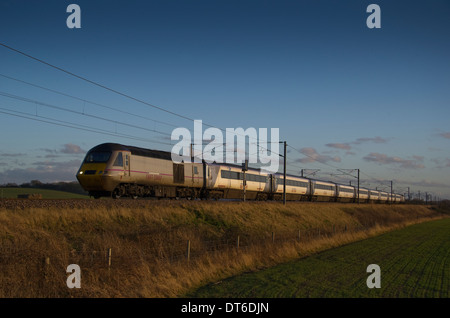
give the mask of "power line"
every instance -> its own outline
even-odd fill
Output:
[[[116,90],[94,81],[81,76],[57,66],[19,50],[11,47],[1,42],[0,45],[12,51],[43,64],[60,71],[74,77],[87,82],[96,86],[112,92],[119,95],[148,106],[170,114],[190,121],[194,121],[194,119],[166,109],[159,106],[154,105],[142,100]],[[213,127],[215,126],[205,123],[201,123],[209,127]],[[258,145],[258,146],[267,150],[269,150],[266,148]],[[220,130],[225,131],[224,129],[220,128]],[[282,155],[278,153],[279,156],[283,156]]]
[[[88,114],[84,112],[76,111],[72,109],[68,109],[63,107],[54,105],[36,100],[0,91],[0,95],[6,97],[18,100],[36,105],[38,105],[54,109],[79,115],[93,118],[99,120],[130,127],[139,129],[151,132],[155,132],[167,136],[171,136],[170,134],[155,129],[151,129],[131,124],[121,122],[94,115]],[[21,113],[23,114],[30,115],[29,113]],[[38,116],[37,109],[36,110],[36,116]],[[81,125],[85,128],[89,126]],[[265,148],[259,145],[258,145],[260,148]],[[69,124],[74,125],[74,122]],[[134,136],[132,139],[136,139]],[[142,140],[141,138],[136,140]],[[166,142],[161,144],[167,144]],[[27,117],[19,116],[25,118]],[[46,117],[40,116],[44,118]],[[276,152],[273,153],[277,154]]]
[[[189,121],[194,121],[194,119],[189,117],[152,104],[109,87],[69,71],[26,53],[17,49],[11,47],[1,42],[0,45],[12,51],[43,64],[74,77],[119,95],[137,102],[148,106]],[[336,169],[340,169],[332,165],[322,162],[316,158],[304,153],[302,153],[297,149],[289,145],[288,146],[313,160],[333,168]],[[21,82],[50,91],[70,97],[75,98],[77,97],[72,96],[49,89],[34,85],[24,81]],[[124,125],[134,126],[136,128],[144,129],[144,128],[137,126],[126,124],[121,123],[117,121],[113,121],[117,124],[118,123]],[[51,107],[58,107],[56,106],[50,106],[49,104],[41,103],[41,105]],[[215,127],[206,123],[202,123],[205,125],[211,127]],[[265,149],[268,151],[270,150],[266,148],[259,145],[257,146]],[[7,76],[1,75],[12,80],[13,78]],[[92,115],[88,115],[100,119],[100,117]],[[57,108],[61,110],[70,111],[62,108]],[[139,116],[134,114],[126,112],[130,115]],[[278,153],[279,157],[286,157],[284,156]],[[103,107],[107,107],[107,106],[96,104]],[[152,131],[157,132],[156,129]],[[225,129],[219,129],[223,131]],[[3,95],[9,97],[11,96]],[[19,116],[25,118],[27,117]],[[86,102],[85,100],[82,101]]]
[[[295,150],[301,154],[307,157],[308,157],[313,160],[327,166],[331,167],[335,169],[341,169],[337,167],[332,165],[325,162],[323,162],[312,156],[301,152],[301,151],[296,148],[292,147],[294,146],[287,145],[291,148]]]
[[[55,125],[65,127],[91,132],[107,135],[137,140],[142,141],[162,144],[167,145],[171,145],[173,144],[148,139],[134,136],[125,134],[121,134],[107,131],[102,129],[95,129],[91,127],[84,125],[63,121],[48,117],[39,115],[32,115],[28,113],[20,112],[18,111],[0,107],[0,113],[8,115],[27,119],[31,120]]]
[[[55,125],[65,127],[76,129],[84,131],[124,138],[132,139],[140,141],[152,142],[171,146],[173,144],[143,138],[130,135],[124,134],[115,133],[100,129],[94,129],[88,126],[84,125],[77,124],[48,117],[39,115],[30,115],[32,114],[17,111],[0,107],[0,113],[8,115],[27,119],[31,120]]]
[[[14,99],[50,108],[83,116],[90,117],[99,120],[130,127],[140,129],[151,132],[155,132],[163,135],[170,136],[172,135],[164,132],[135,125],[125,123],[117,121],[94,115],[88,114],[59,106],[54,105],[36,100],[0,91],[0,96],[3,96]],[[23,115],[32,116],[28,113],[16,112],[23,114],[17,117],[32,119]],[[82,128],[87,131],[98,131],[96,130],[92,130],[89,126],[83,125],[79,125],[85,128]],[[147,140],[145,139],[139,138],[132,136],[130,136],[131,139],[140,140]],[[35,116],[38,117],[49,119],[48,117],[38,115],[36,110]],[[60,126],[67,126],[67,122],[61,121],[65,124]],[[71,128],[73,128],[74,123],[69,123]],[[48,123],[48,121],[39,120],[42,122]],[[218,147],[221,148],[227,144],[224,144]],[[122,134],[122,138],[128,136]],[[13,111],[14,110],[4,109],[5,110]],[[163,144],[169,144],[165,143],[157,142]],[[227,151],[223,152],[227,154]],[[55,119],[51,119],[53,120],[58,121]],[[265,147],[259,146],[263,148]],[[276,152],[273,153],[277,154]]]
[[[0,91],[0,95],[10,98],[46,107],[55,109],[80,115],[93,118],[98,120],[110,122],[130,127],[152,132],[158,133],[164,135],[170,135],[167,133],[163,132],[153,129],[151,129],[131,124],[129,124],[117,121],[94,115],[88,114],[81,112],[50,104],[35,100],[26,98],[24,97],[11,94]]]
[[[169,110],[163,108],[149,103],[142,100],[116,90],[96,82],[88,79],[82,76],[75,74],[60,67],[54,65],[43,60],[30,55],[17,49],[11,47],[0,42],[0,45],[10,50],[50,67],[65,73],[69,75],[84,81],[124,97],[135,101],[148,106],[170,114],[187,120],[193,121],[194,119],[188,117]]]
[[[5,75],[0,73],[0,77],[1,76],[10,80],[16,81],[30,86],[44,90],[67,97],[86,103],[87,103],[118,112],[136,117],[147,120],[157,123],[166,125],[174,127],[178,127],[177,126],[169,123],[157,120],[140,115],[134,114],[130,112],[119,109],[109,106],[105,105],[82,98],[52,89],[32,83],[19,79]]]
[[[42,106],[54,109],[79,115],[93,118],[99,120],[130,127],[160,134],[171,137],[171,134],[154,129],[147,128],[114,120],[108,119],[107,118],[89,114],[87,114],[84,112],[77,111],[59,106],[54,105],[46,103],[36,100],[4,92],[0,91],[0,96],[4,96],[10,98]],[[225,143],[218,148],[225,146],[227,145]],[[264,148],[264,147],[258,145],[259,147]],[[36,114],[37,116],[37,109]],[[277,154],[276,152],[273,153]],[[214,147],[217,148],[219,147]]]
[[[144,119],[157,123],[163,124],[174,127],[178,126],[165,122],[156,120],[140,115],[135,114],[115,108],[84,99],[79,97],[75,96],[39,85],[32,83],[19,79],[6,75],[0,73],[0,76],[15,81],[34,87],[51,92],[57,94],[87,103],[91,104],[122,113],[136,117]],[[43,102],[32,101],[38,103],[45,106],[51,106]],[[83,109],[82,115],[93,117],[95,115],[90,115],[86,114]],[[268,149],[258,144],[257,145],[258,147],[263,149],[269,151]],[[97,118],[103,120],[103,118],[95,116]],[[155,130],[151,130],[156,132],[161,133],[161,132]],[[266,141],[266,143],[271,143],[273,142]],[[281,155],[271,150],[276,154]],[[7,93],[2,93],[5,94],[12,95]],[[119,123],[118,120],[114,122]],[[12,97],[5,95],[3,96]]]
[[[299,150],[289,145],[287,145],[291,148],[295,150],[301,154],[311,159],[316,162],[318,162],[322,164],[333,168],[338,170],[344,174],[345,175],[352,176],[350,177],[355,178],[355,176],[353,174],[343,171],[344,170],[333,165],[323,162],[312,156],[305,153],[303,153]],[[360,169],[348,169],[353,171],[356,170],[358,171],[358,175],[360,173],[362,173],[369,177],[370,178],[377,180],[377,179],[370,176],[360,171]],[[360,182],[359,177],[358,178],[358,182]]]

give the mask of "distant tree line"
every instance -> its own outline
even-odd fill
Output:
[[[27,183],[23,183],[19,185],[15,183],[9,183],[2,185],[2,187],[21,188],[33,188],[44,189],[55,190],[73,193],[87,195],[88,193],[82,189],[81,185],[77,181],[69,182],[65,182],[43,183],[38,180],[32,180]]]

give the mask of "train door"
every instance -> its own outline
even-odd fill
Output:
[[[177,184],[184,184],[185,180],[185,173],[184,168],[185,170],[184,164],[179,164],[173,163],[173,182]]]
[[[313,181],[311,179],[309,182],[310,186],[309,193],[310,197],[309,200],[312,201],[314,200],[315,190],[315,185]]]
[[[200,178],[201,180],[200,173],[200,166],[195,164],[192,164],[192,184],[195,188],[196,187],[200,185]]]
[[[120,171],[120,175],[123,175],[124,173],[124,163],[123,156],[122,152],[118,152],[118,153],[115,160],[113,164],[114,169],[116,169]]]
[[[130,167],[131,165],[130,161],[131,157],[131,153],[129,152],[125,152],[123,153],[124,157],[124,175],[126,176],[130,176]]]
[[[205,161],[203,161],[202,165],[203,175],[203,179],[202,177],[203,183],[202,187],[204,190],[208,186],[207,179],[207,175],[209,178],[209,166],[207,166]]]
[[[272,194],[276,192],[277,188],[276,182],[276,178],[275,175],[270,175],[270,193],[272,193]]]

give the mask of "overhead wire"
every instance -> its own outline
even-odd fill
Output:
[[[108,119],[102,116],[102,117],[81,112],[59,106],[53,105],[39,101],[20,96],[12,94],[7,93],[0,91],[0,95],[10,98],[46,107],[51,108],[58,110],[80,115],[93,118],[98,120],[110,122],[117,124],[143,130],[160,134],[170,136],[170,134],[158,130],[147,128],[114,120]]]
[[[59,67],[19,50],[11,47],[5,44],[0,42],[0,45],[10,50],[20,54],[26,57],[48,66],[57,70],[65,73],[71,76],[79,79],[94,85],[101,88],[109,91],[124,97],[135,101],[148,106],[170,114],[187,120],[193,121],[194,119],[188,117],[166,109],[149,103],[140,99],[134,97],[96,82]]]
[[[143,100],[104,85],[79,75],[45,61],[0,42],[0,46],[22,55],[33,60],[86,82],[111,92],[134,101],[156,109],[180,118],[191,121],[196,121],[192,118],[181,114],[153,104],[147,102]],[[113,110],[127,113],[128,115],[137,116],[142,118],[144,117],[128,112],[127,112],[103,105],[85,100],[71,95],[60,92],[21,80],[16,79],[2,74],[0,74],[1,76],[17,81],[58,94],[73,98]],[[339,169],[338,167],[321,161],[314,157],[304,153],[292,146],[288,145],[287,146],[295,150],[301,154],[317,162],[335,169]],[[58,108],[58,106],[50,105],[45,103],[39,102],[40,105],[51,107],[66,111],[71,111],[63,108]],[[126,124],[116,121],[113,122],[128,126],[141,129],[149,130],[142,127]],[[8,97],[12,97],[12,94],[5,93],[1,93],[1,95]],[[257,146],[269,151],[274,152],[271,150],[258,144]],[[10,114],[11,115],[27,118],[24,115]],[[206,126],[215,127],[207,123],[201,123]],[[99,116],[89,115],[94,118],[101,119]],[[158,122],[163,124],[172,125],[164,122]],[[285,156],[276,152],[281,157]],[[155,130],[151,130],[149,131],[158,132]],[[354,177],[353,175],[349,174],[347,175]],[[225,131],[224,129],[220,128],[220,130]],[[81,113],[82,115],[86,115],[86,114]],[[101,120],[107,120],[106,118]]]
[[[0,107],[0,113],[4,114],[36,121],[55,125],[65,127],[91,132],[107,135],[118,137],[126,138],[141,141],[151,142],[168,145],[172,145],[173,144],[163,142],[125,134],[121,134],[107,131],[102,129],[95,129],[91,127],[84,125],[74,123],[60,120],[44,116],[38,115],[34,115],[27,113],[22,112],[15,110]]]
[[[152,104],[140,99],[124,93],[112,88],[89,79],[85,77],[81,76],[57,66],[19,50],[0,42],[0,46],[22,55],[33,60],[43,64],[74,77],[87,82],[91,84],[114,93],[126,98],[130,99],[134,101],[148,106],[181,118],[191,121],[195,121],[194,119],[189,117],[167,109]],[[214,127],[213,125],[206,123],[202,123],[205,125],[210,127]],[[223,128],[219,128],[220,130],[225,131]],[[260,147],[265,148],[261,146],[257,145]],[[281,154],[277,154],[281,156]]]
[[[174,127],[178,127],[176,125],[146,117],[141,114],[136,114],[126,111],[122,109],[119,109],[92,101],[62,92],[39,85],[26,81],[19,79],[0,73],[0,76],[5,78],[37,88],[44,90],[67,97],[86,103],[87,103],[107,109],[122,113],[124,114],[151,121],[155,123],[162,124]]]

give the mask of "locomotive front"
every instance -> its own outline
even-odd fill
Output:
[[[97,198],[101,196],[109,196],[116,186],[116,180],[114,180],[114,176],[109,174],[108,168],[111,164],[111,162],[116,156],[116,150],[108,144],[102,144],[89,150],[76,175],[78,181],[84,190],[89,192],[89,194]]]

